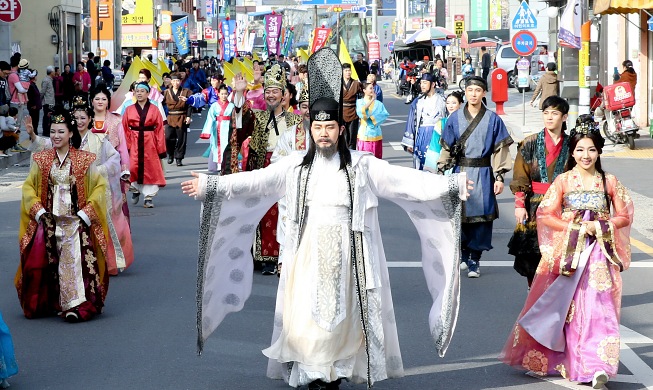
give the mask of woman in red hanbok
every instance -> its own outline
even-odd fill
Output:
[[[500,357],[504,363],[542,375],[559,374],[571,381],[592,383],[593,388],[601,388],[609,379],[617,374],[619,363],[620,341],[619,327],[622,287],[621,272],[630,266],[630,229],[633,219],[633,203],[626,188],[612,175],[604,172],[601,167],[600,155],[604,141],[590,115],[580,117],[576,127],[570,134],[570,157],[568,163],[569,170],[557,177],[540,204],[537,215],[538,238],[542,255],[528,298],[508,339]]]
[[[137,204],[142,193],[144,197],[144,207],[153,208],[153,197],[157,194],[159,187],[165,187],[166,181],[160,160],[167,156],[163,119],[157,108],[150,103],[148,96],[150,89],[149,85],[144,83],[138,83],[134,90],[137,100],[136,104],[129,106],[125,111],[122,121],[130,157],[130,174],[132,198],[132,203]]]

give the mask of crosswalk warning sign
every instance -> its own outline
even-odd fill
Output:
[[[528,30],[537,28],[537,20],[526,1],[522,1],[520,6],[515,16],[512,21],[512,30]]]

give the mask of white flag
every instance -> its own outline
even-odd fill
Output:
[[[560,21],[559,38],[560,45],[580,49],[581,47],[581,19],[580,0],[569,0]]]

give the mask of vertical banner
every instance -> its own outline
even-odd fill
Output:
[[[183,18],[179,19],[171,24],[172,29],[172,33],[175,44],[180,55],[186,55],[190,50],[189,44],[188,29],[188,16]]]
[[[172,21],[172,11],[161,11],[161,24],[159,28],[159,39],[163,41],[168,41],[172,40],[172,29],[171,25]]]
[[[569,47],[579,49],[581,49],[581,17],[580,12],[576,12],[577,7],[580,7],[580,0],[569,0],[561,17],[559,27],[559,42],[561,46]]]
[[[488,21],[489,17],[488,12],[488,0],[470,0],[470,17],[471,15],[470,29],[471,31],[484,30],[488,30]]]
[[[236,56],[236,20],[226,20],[220,23],[222,36],[221,49],[221,58],[225,61],[229,61]]]
[[[90,27],[92,40],[95,41],[98,39],[98,26],[97,22],[98,18],[97,14],[99,9],[99,19],[101,27],[99,31],[100,39],[105,40],[113,41],[114,37],[114,20],[113,16],[114,14],[113,9],[114,7],[113,0],[96,0],[91,0],[90,4],[91,18],[94,21]]]
[[[291,48],[292,50],[292,45],[294,37],[294,28],[292,27],[286,31],[285,40],[283,48],[282,53],[284,56],[288,56],[289,53],[292,53]]]
[[[489,9],[489,29],[494,30],[501,29],[502,15],[502,11],[501,0],[490,0]]]
[[[280,48],[279,41],[282,25],[282,15],[270,14],[265,16],[265,27],[266,43],[268,55],[276,55],[280,53]]]
[[[208,18],[218,17],[214,9],[214,0],[207,0],[206,5],[206,14]]]
[[[316,28],[314,31],[313,43],[311,49],[311,53],[314,53],[323,47],[324,47],[331,33],[331,28]]]

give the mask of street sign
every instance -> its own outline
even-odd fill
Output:
[[[530,67],[530,63],[527,59],[523,58],[517,62],[516,66],[518,70],[528,70]]]
[[[536,50],[537,46],[537,39],[534,34],[528,31],[523,30],[518,32],[513,36],[512,41],[512,47],[515,53],[520,56],[527,56],[531,54]]]
[[[392,52],[394,49],[394,41],[390,41],[387,43],[387,47],[388,51]]]
[[[8,23],[13,22],[18,19],[21,14],[22,10],[21,4],[19,0],[2,0],[0,3],[0,21],[6,22]]]
[[[361,6],[355,5],[357,6],[352,6],[350,10],[351,13],[367,13],[367,9],[368,10],[366,6]]]
[[[455,15],[454,18],[454,32],[459,39],[465,31],[465,15]]]
[[[205,39],[215,39],[214,31],[211,26],[207,26],[205,25],[203,29],[203,34]]]
[[[535,16],[526,2],[522,0],[521,4],[512,22],[512,30],[529,30],[537,28],[537,20]]]

